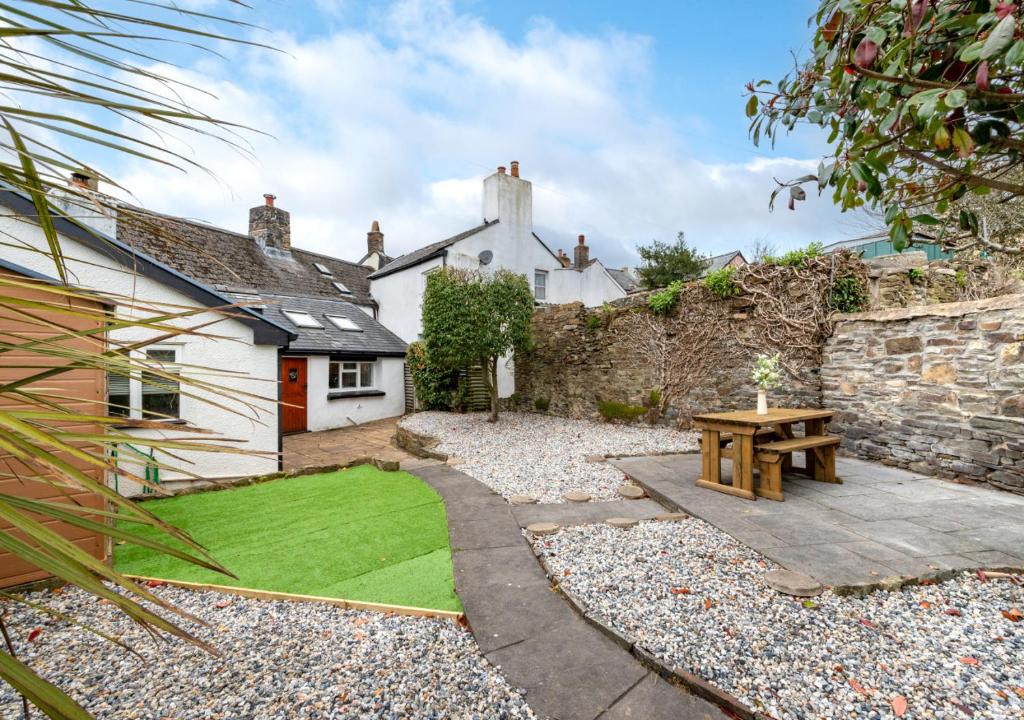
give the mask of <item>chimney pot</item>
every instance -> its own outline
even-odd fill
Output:
[[[72,172],[69,179],[69,186],[87,190],[98,191],[98,178],[89,169],[80,169]]]
[[[504,175],[506,173],[506,169],[505,166],[498,166],[497,169],[498,174]]]
[[[381,232],[379,222],[375,220],[371,224],[371,229],[367,234],[367,255],[371,256],[376,253],[382,256],[384,255],[384,234]]]
[[[274,207],[274,201],[276,200],[276,196],[270,193],[266,193],[262,196],[264,197],[266,206]]]
[[[269,193],[264,194],[265,204],[251,208],[249,212],[249,234],[265,251],[269,249],[285,252],[290,251],[290,213],[274,206],[275,195]]]
[[[511,168],[511,176],[519,178],[519,162],[514,160],[510,162]]]
[[[585,243],[585,235],[581,233],[578,237],[578,245],[583,246]]]

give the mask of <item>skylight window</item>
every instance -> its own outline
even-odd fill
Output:
[[[362,331],[361,327],[352,320],[346,317],[331,315],[326,315],[327,319],[333,323],[337,328],[343,331],[351,331],[360,332]]]
[[[331,282],[335,288],[340,292],[344,294],[351,294],[351,291],[342,283],[337,281]]]
[[[324,265],[320,263],[314,263],[314,267],[323,275],[331,276],[332,272]]]
[[[300,328],[322,328],[323,326],[309,313],[300,311],[284,310],[283,313],[293,324]]]

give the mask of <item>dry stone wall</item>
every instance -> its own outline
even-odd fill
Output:
[[[832,429],[843,437],[843,448],[859,456],[933,475],[984,481],[1001,488],[1024,493],[1024,294],[983,300],[845,315],[826,344],[821,372],[823,404],[838,410]]]

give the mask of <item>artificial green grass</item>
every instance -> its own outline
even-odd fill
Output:
[[[149,501],[144,506],[164,520],[188,532],[222,564],[238,576],[238,580],[134,545],[124,543],[115,549],[115,567],[123,573],[179,580],[446,610],[462,610],[454,589],[451,557],[444,505],[433,489],[406,472],[384,472],[368,465],[330,473],[288,478],[245,487]],[[146,527],[140,533],[155,538],[159,534]]]

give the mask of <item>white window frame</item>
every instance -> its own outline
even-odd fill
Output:
[[[351,295],[353,292],[342,283],[338,281],[332,281],[332,285],[342,294]]]
[[[143,412],[143,382],[142,375],[146,372],[133,368],[129,380],[129,411],[127,415],[117,415],[112,417],[123,417],[127,419],[143,419],[172,422],[179,420],[183,417],[182,399],[179,384],[178,415],[171,417],[154,416],[146,418]],[[148,351],[169,351],[174,353],[174,360],[161,369],[165,372],[181,375],[182,345],[159,344],[149,346],[131,352],[131,357],[136,360],[148,358]],[[109,387],[107,396],[109,399]]]
[[[363,332],[363,328],[358,325],[355,321],[347,317],[338,315],[325,314],[325,317],[338,329],[344,332]]]
[[[314,265],[315,269],[321,274],[329,277],[333,276],[332,272],[326,266],[321,263],[316,262]]]
[[[377,390],[376,380],[377,376],[377,360],[331,360],[328,364],[328,391],[333,392],[355,392],[363,390]],[[353,375],[355,384],[351,386],[345,386],[344,375]],[[337,366],[337,385],[331,386],[331,377],[335,366]],[[369,384],[364,384],[364,370],[369,372]]]
[[[295,326],[302,329],[323,329],[323,327],[310,312],[298,310],[293,310],[283,309],[282,311],[286,318]],[[310,324],[303,318],[308,317],[312,324]]]
[[[547,300],[547,291],[548,287],[549,273],[547,270],[535,269],[534,278],[534,295],[536,300],[545,301]],[[538,283],[538,279],[542,279],[543,283]]]

